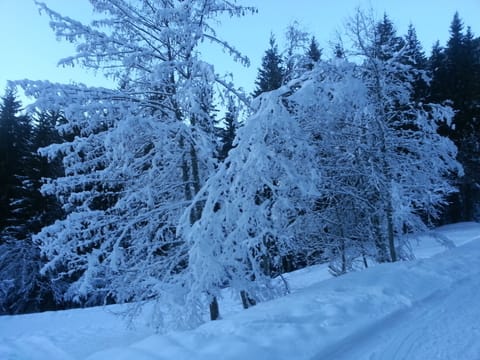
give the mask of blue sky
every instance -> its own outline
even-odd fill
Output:
[[[294,21],[300,22],[305,29],[315,35],[324,49],[324,53],[329,54],[329,42],[335,38],[337,32],[342,33],[346,19],[354,13],[356,7],[371,8],[380,18],[385,11],[395,23],[400,34],[404,34],[410,21],[415,25],[419,37],[427,52],[437,39],[444,45],[448,37],[448,29],[454,12],[458,10],[465,24],[471,26],[475,35],[480,36],[480,0],[276,0],[241,0],[241,3],[253,5],[259,8],[259,14],[239,19],[229,20],[220,25],[219,33],[251,59],[252,66],[247,70],[237,64],[233,64],[227,57],[214,51],[205,54],[206,59],[214,63],[218,72],[233,72],[237,85],[244,87],[248,92],[252,91],[257,71],[271,32],[275,34],[281,45],[285,28]],[[57,41],[48,24],[48,18],[44,15],[40,16],[33,0],[0,0],[0,95],[8,80],[27,79],[60,82],[76,81],[92,85],[108,86],[104,79],[80,68],[60,68],[56,66],[59,59],[73,54],[74,48],[72,44]],[[88,22],[92,15],[88,0],[43,0],[60,13]]]

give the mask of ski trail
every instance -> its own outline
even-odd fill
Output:
[[[330,359],[341,360],[406,360],[423,360],[427,359],[438,360],[480,360],[480,273],[463,279],[447,289],[436,292],[431,296],[417,303],[410,308],[397,312],[377,323],[339,342],[334,347],[314,356],[312,360]]]

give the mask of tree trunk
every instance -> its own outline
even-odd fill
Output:
[[[387,207],[387,221],[388,243],[390,255],[391,262],[396,262],[397,260],[397,256],[395,246],[393,218],[393,207],[392,202],[390,197]]]
[[[196,194],[200,191],[201,187],[198,159],[196,150],[193,144],[191,144],[189,153],[190,157],[190,165],[185,157],[182,166],[182,179],[184,183],[185,199],[191,201]],[[210,315],[210,320],[218,320],[220,315],[219,310],[219,305],[216,297],[214,297],[209,305]],[[190,216],[190,223],[192,224],[200,218],[202,210],[202,204],[197,202],[191,211]],[[181,137],[180,144],[181,148],[185,149],[186,145],[183,137]]]
[[[377,249],[376,261],[383,263],[384,262],[388,262],[388,257],[386,241],[384,235],[383,237],[383,232],[380,225],[381,221],[377,215],[374,219],[375,241],[376,251]]]
[[[210,310],[210,318],[213,322],[213,320],[217,320],[220,318],[219,307],[218,302],[216,297],[213,297],[212,301],[211,301],[209,306]]]
[[[365,269],[369,268],[368,267],[368,264],[367,259],[365,255],[365,253],[362,254],[363,262]]]
[[[242,290],[240,293],[241,298],[242,302],[243,308],[246,309],[255,305],[256,305],[256,301],[250,297],[246,291]]]

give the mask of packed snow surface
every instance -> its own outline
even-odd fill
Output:
[[[240,306],[229,299],[222,302],[223,320],[207,323],[194,330],[157,334],[146,325],[149,319],[139,318],[132,327],[127,327],[124,319],[116,314],[117,306],[0,317],[0,359],[10,360],[129,359],[135,360],[186,359],[276,359],[353,359],[357,360],[368,359],[448,359],[479,360],[480,354],[480,223],[462,223],[443,227],[414,241],[415,261],[380,265],[358,272],[335,278],[330,277],[326,266],[315,266],[292,273],[287,278],[293,293],[282,298],[260,304],[246,311],[236,311]]]

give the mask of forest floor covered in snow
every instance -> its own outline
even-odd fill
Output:
[[[289,274],[287,278],[292,291],[288,296],[260,304],[246,311],[235,311],[229,301],[222,303],[223,319],[205,324],[194,330],[157,334],[145,325],[148,319],[137,319],[134,328],[127,327],[124,319],[115,314],[115,306],[0,317],[0,359],[11,360],[130,359],[134,360],[187,359],[276,359],[356,359],[453,359],[480,360],[480,228],[480,223],[462,223],[443,227],[421,237],[420,242],[413,244],[417,260],[391,264],[384,264],[332,279],[326,266],[314,266]]]

